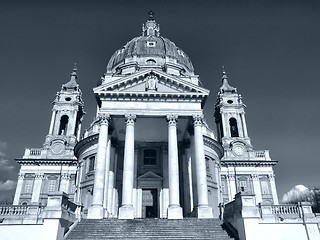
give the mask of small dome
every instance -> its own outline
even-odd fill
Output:
[[[124,46],[113,54],[107,66],[107,73],[116,73],[122,65],[138,64],[138,67],[152,65],[152,67],[157,67],[165,68],[166,65],[175,65],[175,68],[179,70],[181,74],[190,75],[194,75],[194,68],[187,54],[177,47],[173,42],[166,38],[160,36],[160,30],[159,26],[155,21],[152,14],[142,28],[142,36],[135,37]]]

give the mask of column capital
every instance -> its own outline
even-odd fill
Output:
[[[252,181],[253,180],[259,180],[259,175],[257,174],[251,174]]]
[[[178,117],[178,115],[170,114],[166,116],[166,119],[169,126],[176,126]]]
[[[69,173],[62,173],[61,178],[64,180],[70,180],[71,176],[71,174]]]
[[[44,179],[44,173],[36,173],[35,175],[35,179]]]
[[[191,117],[193,117],[193,122],[194,126],[202,126],[203,122],[203,114],[195,114]]]
[[[134,124],[136,120],[136,115],[134,114],[128,114],[126,115],[125,116],[125,120],[127,125],[134,125]]]
[[[229,180],[235,180],[235,175],[233,174],[228,174],[227,177]]]
[[[20,179],[23,180],[25,176],[25,173],[19,173],[18,176],[19,181]]]
[[[98,117],[100,121],[100,125],[109,125],[110,119],[110,114],[103,113],[99,113]]]
[[[268,178],[271,180],[274,180],[275,175],[272,173],[273,174],[268,174]]]

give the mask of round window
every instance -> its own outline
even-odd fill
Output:
[[[232,100],[228,100],[227,103],[232,104],[234,102]]]
[[[66,97],[65,100],[67,101],[71,101],[71,98],[70,97]]]

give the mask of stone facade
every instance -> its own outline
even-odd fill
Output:
[[[227,77],[224,71],[215,109],[215,118],[217,126],[217,137],[204,120],[203,111],[209,92],[201,84],[186,53],[169,40],[160,36],[160,28],[151,14],[144,26],[142,35],[131,40],[111,57],[99,85],[93,89],[97,100],[97,116],[88,129],[80,137],[81,123],[84,113],[81,92],[76,81],[77,75],[75,68],[68,83],[64,84],[53,102],[53,112],[48,134],[42,149],[26,149],[25,155],[20,159],[16,159],[21,166],[14,204],[22,204],[41,203],[46,205],[48,192],[63,191],[78,205],[83,205],[83,217],[92,219],[113,218],[127,219],[152,217],[157,218],[180,219],[186,217],[209,218],[218,217],[219,213],[218,205],[232,201],[235,194],[240,191],[255,194],[256,203],[262,202],[278,203],[272,167],[277,163],[271,160],[268,151],[254,151],[247,131],[244,107],[240,94],[228,84]]]

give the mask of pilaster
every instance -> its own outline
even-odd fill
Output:
[[[13,205],[19,205],[20,196],[22,191],[23,183],[25,174],[23,173],[19,173],[18,178],[17,187],[16,185],[16,190],[14,198]]]
[[[39,201],[41,190],[41,188],[42,182],[44,178],[44,174],[42,173],[36,173],[34,183],[33,191],[31,199],[31,203],[38,203]]]
[[[254,193],[256,198],[256,202],[258,203],[262,203],[262,197],[260,184],[259,177],[257,174],[251,174],[251,178],[252,180]]]

